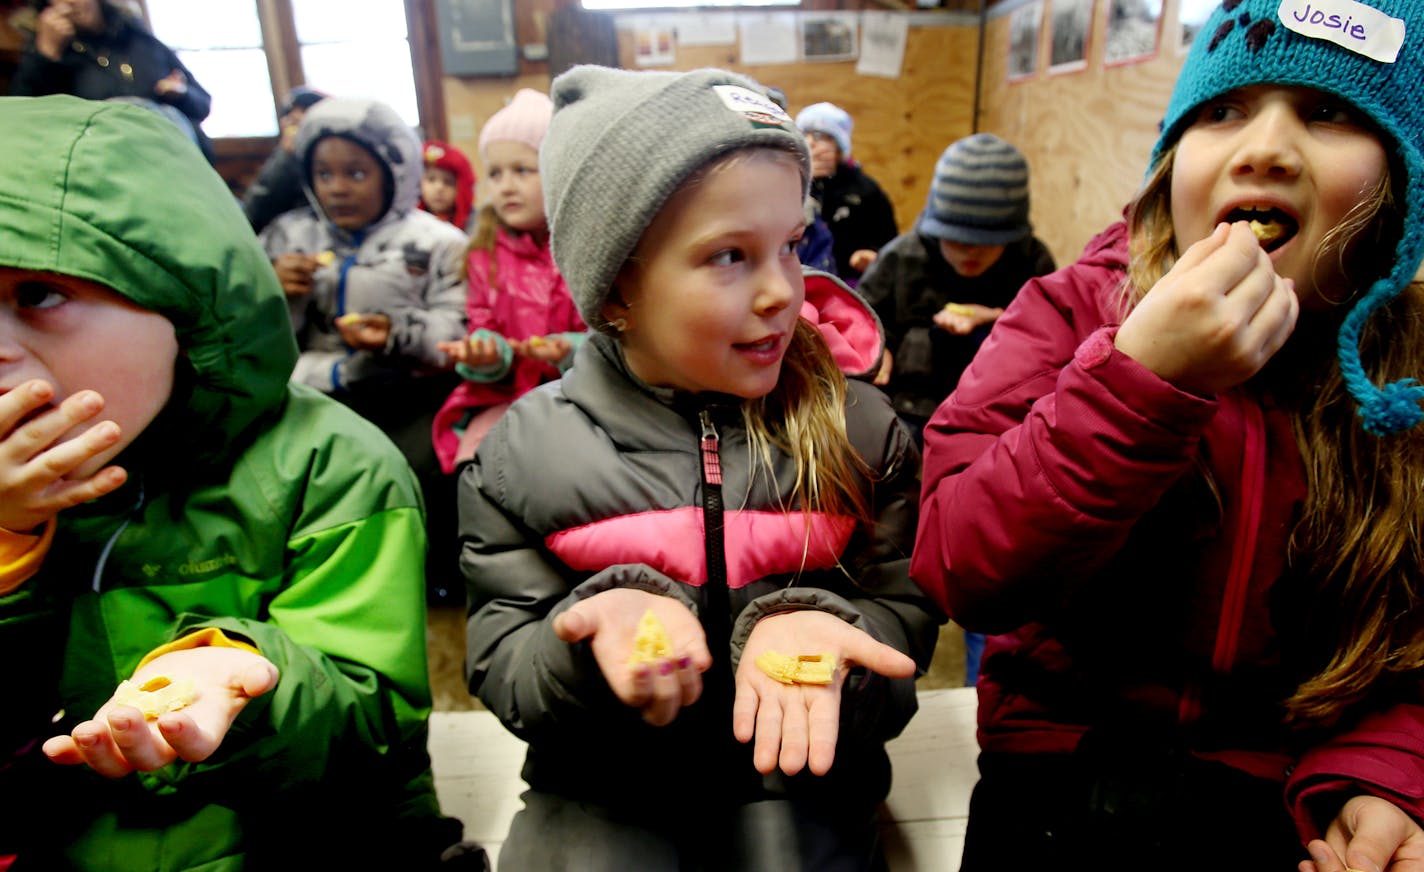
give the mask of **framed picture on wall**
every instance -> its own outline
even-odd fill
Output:
[[[806,13],[798,16],[800,26],[802,58],[807,61],[838,61],[855,60],[858,56],[857,45],[858,15],[854,13]]]
[[[1007,77],[1010,82],[1031,78],[1038,70],[1039,40],[1043,16],[1043,0],[1032,0],[1016,8],[1010,14]]]
[[[1087,67],[1087,54],[1096,0],[1051,0],[1050,15],[1050,50],[1049,73],[1056,74],[1081,70]]]
[[[1212,11],[1219,5],[1215,0],[1178,0],[1178,29],[1177,49],[1179,54],[1184,55],[1188,52],[1194,40]]]
[[[1104,64],[1109,66],[1140,62],[1152,58],[1157,53],[1162,11],[1162,0],[1108,0],[1108,18],[1106,26]]]
[[[512,75],[518,72],[518,49],[515,39],[513,0],[437,0],[436,7],[444,72],[453,76],[493,76]]]

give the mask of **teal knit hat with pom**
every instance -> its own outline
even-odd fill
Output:
[[[1338,96],[1359,109],[1394,141],[1385,143],[1403,169],[1404,212],[1403,231],[1387,275],[1375,282],[1347,315],[1339,331],[1339,361],[1344,382],[1357,401],[1364,428],[1377,436],[1402,431],[1424,421],[1424,388],[1412,377],[1377,387],[1364,371],[1358,349],[1363,322],[1407,287],[1424,259],[1424,154],[1424,0],[1225,0],[1211,15],[1195,39],[1168,106],[1152,162],[1181,135],[1199,105],[1234,89],[1262,83],[1311,87]]]

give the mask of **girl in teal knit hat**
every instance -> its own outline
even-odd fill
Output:
[[[962,869],[1041,868],[1070,857],[1108,869],[1267,868],[1322,872],[1419,869],[1424,857],[1424,617],[1419,580],[1424,574],[1424,439],[1419,431],[1424,363],[1424,297],[1415,276],[1424,257],[1424,69],[1424,4],[1416,0],[1224,0],[1198,36],[1173,93],[1147,180],[1125,217],[1091,242],[1075,265],[1024,286],[925,433],[924,489],[912,573],[965,629],[989,633],[978,686],[981,756]]]

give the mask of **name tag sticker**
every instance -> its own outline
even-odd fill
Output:
[[[1308,37],[1328,40],[1354,52],[1384,63],[1394,63],[1405,39],[1405,21],[1391,17],[1377,9],[1354,0],[1282,0],[1278,10],[1278,18],[1289,29]]]
[[[790,116],[776,104],[765,97],[747,88],[735,85],[714,85],[713,90],[728,109],[739,112],[756,121],[764,121],[770,124],[777,124],[791,121]]]

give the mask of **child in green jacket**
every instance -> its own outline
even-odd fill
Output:
[[[57,96],[0,99],[0,127],[27,133],[0,141],[0,655],[7,675],[0,731],[0,794],[7,798],[0,857],[14,856],[13,869],[49,869],[434,868],[462,833],[459,821],[440,815],[426,744],[430,699],[424,642],[423,517],[418,491],[402,455],[379,431],[339,403],[288,381],[297,355],[282,289],[238,205],[196,148],[156,114],[130,106]]]

